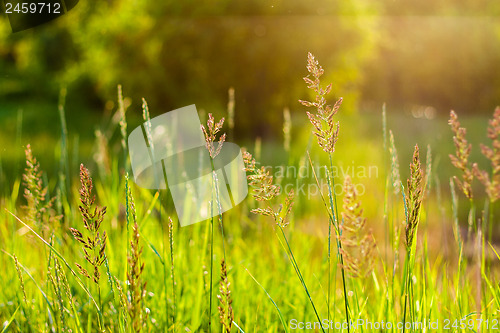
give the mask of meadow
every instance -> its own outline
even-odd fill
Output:
[[[76,129],[67,126],[64,97],[48,121],[60,121],[61,135],[38,137],[32,143],[23,122],[23,113],[4,122],[5,132],[0,137],[2,145],[0,216],[0,324],[0,332],[288,332],[308,330],[319,332],[494,332],[500,329],[499,229],[500,165],[500,108],[492,113],[491,119],[450,114],[450,118],[438,117],[418,108],[408,115],[387,112],[391,105],[360,114],[343,114],[341,99],[330,101],[336,94],[322,78],[323,69],[312,54],[308,56],[304,88],[311,98],[292,107],[302,112],[277,111],[284,124],[278,140],[268,142],[259,138],[242,143],[249,186],[248,198],[232,210],[200,223],[180,228],[169,192],[148,190],[135,186],[128,157],[127,136],[134,127],[150,118],[146,102],[141,111],[130,108],[119,87],[117,100],[110,106],[93,133],[74,133]],[[228,110],[214,112],[214,122],[209,110],[199,112],[207,130],[207,146],[213,156],[224,132],[231,139],[237,122],[244,122],[247,115],[238,113],[230,92]]]

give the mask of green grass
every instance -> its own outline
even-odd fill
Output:
[[[101,325],[106,331],[127,332],[132,331],[128,308],[122,306],[118,286],[122,287],[127,301],[127,274],[130,249],[129,204],[126,187],[130,187],[134,197],[141,243],[144,248],[141,257],[145,268],[140,278],[148,284],[140,307],[146,316],[144,331],[181,332],[222,331],[217,310],[220,279],[219,263],[225,256],[234,316],[233,332],[290,332],[294,322],[314,322],[328,318],[340,325],[348,315],[353,322],[392,323],[402,322],[407,304],[406,322],[438,322],[439,326],[428,331],[447,332],[445,325],[452,331],[469,332],[468,323],[484,321],[481,332],[495,331],[492,320],[499,320],[500,302],[498,245],[483,234],[475,233],[468,238],[453,237],[467,221],[468,203],[457,190],[457,203],[451,201],[449,176],[459,173],[452,168],[447,155],[454,152],[446,117],[429,120],[388,113],[387,128],[394,132],[403,182],[408,177],[412,146],[417,142],[421,148],[421,158],[424,165],[424,148],[430,143],[433,153],[433,176],[429,195],[424,196],[417,237],[410,258],[406,260],[404,240],[405,207],[402,193],[394,194],[389,181],[390,158],[383,148],[382,121],[380,113],[338,115],[341,124],[340,137],[329,168],[355,166],[376,166],[379,172],[371,177],[353,176],[353,182],[365,186],[364,194],[360,195],[365,215],[376,240],[375,270],[366,278],[355,278],[342,271],[336,245],[335,231],[329,224],[340,222],[343,195],[332,190],[332,180],[327,176],[322,200],[319,194],[309,197],[297,191],[290,224],[283,228],[267,217],[251,214],[251,209],[261,207],[251,196],[235,208],[223,214],[224,233],[214,232],[218,223],[208,221],[180,228],[177,223],[172,201],[167,192],[148,191],[126,182],[127,165],[123,165],[124,152],[120,140],[120,127],[109,125],[109,117],[101,121],[110,145],[100,151],[110,162],[105,167],[94,160],[96,145],[72,124],[72,116],[66,107],[68,129],[69,191],[63,199],[58,194],[61,137],[41,131],[35,136],[27,131],[26,123],[33,115],[25,110],[20,145],[13,145],[15,120],[6,116],[6,132],[1,135],[3,169],[8,171],[8,181],[1,186],[0,210],[0,284],[0,332],[44,332],[71,329],[75,332],[95,332]],[[95,293],[95,287],[81,275],[74,264],[84,262],[80,244],[69,234],[69,227],[84,229],[79,210],[79,184],[77,168],[80,162],[90,165],[98,205],[108,207],[101,229],[107,232],[106,265],[101,266],[100,297]],[[54,240],[40,239],[40,231],[27,219],[20,171],[24,166],[21,144],[25,144],[32,139],[34,156],[41,156],[42,180],[56,200],[53,206],[63,214],[60,224],[53,228]],[[304,112],[295,112],[292,121],[293,126],[291,152],[287,155],[279,141],[264,141],[261,160],[264,165],[330,165],[329,157],[317,148]],[[485,142],[486,118],[470,118],[461,123],[469,128],[468,137],[472,143]],[[283,187],[316,184],[311,173],[308,178],[297,180],[292,176],[276,179]],[[481,218],[485,197],[478,194],[476,217]],[[23,280],[24,292],[13,259],[14,253],[18,259]],[[64,283],[57,281],[62,274],[67,277],[70,297],[64,291]],[[168,216],[174,221],[171,243],[168,233]],[[349,332],[369,332],[375,329],[355,326]],[[485,165],[476,147],[471,158]],[[53,260],[55,256],[62,265],[58,272]],[[48,266],[57,279],[51,284]],[[497,201],[494,205],[494,217],[499,217]],[[334,180],[342,185],[343,177],[341,173]],[[59,122],[56,108],[51,120]],[[328,220],[335,210],[336,221]],[[255,142],[246,144],[252,152]],[[460,329],[460,320],[467,324]],[[17,164],[17,168],[5,168]]]

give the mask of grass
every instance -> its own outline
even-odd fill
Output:
[[[453,174],[461,178],[460,168],[454,168],[446,153],[453,153],[453,132],[442,118],[433,120],[431,125],[448,132],[442,137],[421,143],[422,138],[394,120],[391,114],[364,119],[342,114],[340,103],[328,108],[326,101],[313,106],[314,114],[284,112],[284,146],[256,140],[257,154],[265,164],[273,152],[287,159],[286,164],[309,171],[307,177],[278,174],[276,169],[265,169],[248,153],[244,154],[252,195],[235,208],[206,222],[178,228],[175,210],[167,192],[144,190],[128,180],[129,164],[124,160],[126,146],[127,116],[120,87],[115,122],[106,119],[100,133],[102,148],[94,151],[97,161],[86,160],[79,176],[72,159],[87,155],[83,149],[75,155],[70,122],[60,141],[56,155],[48,173],[44,171],[46,157],[37,161],[37,145],[30,146],[25,173],[10,178],[0,193],[0,265],[4,268],[0,276],[0,331],[25,332],[71,331],[154,332],[290,332],[302,327],[324,332],[425,331],[416,324],[426,322],[425,332],[477,331],[480,323],[481,332],[496,331],[500,317],[499,252],[495,238],[498,234],[498,200],[484,173],[476,172],[483,181],[473,180],[473,213],[469,214],[470,205],[460,186],[449,177]],[[474,144],[467,162],[488,173],[490,181],[497,178],[480,153],[478,141],[494,147],[486,135],[487,121],[472,127],[477,120],[465,119],[460,126],[468,127],[467,139]],[[215,132],[225,132],[222,121],[217,124],[209,114],[206,143],[211,155],[217,153]],[[337,170],[341,168],[376,165],[379,173],[370,177]],[[245,120],[235,110],[233,89],[229,94],[230,138],[233,123]],[[417,142],[421,148],[430,143],[433,151],[423,160],[424,153],[410,152]],[[67,193],[60,190],[59,173],[67,174]],[[322,68],[310,55],[310,74]],[[322,191],[309,196],[300,189],[303,184],[308,191],[321,186]],[[318,85],[311,104],[326,94]],[[212,208],[218,210],[218,195],[214,193]],[[145,120],[149,119],[147,104],[143,104]],[[469,218],[473,220],[471,231],[467,230]],[[27,140],[25,128],[20,141]],[[316,134],[311,134],[308,117]],[[489,185],[488,196],[482,183]],[[337,133],[336,120],[342,125]],[[218,222],[221,232],[214,232]]]

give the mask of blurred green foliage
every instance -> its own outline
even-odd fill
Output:
[[[0,99],[17,101],[36,98],[56,102],[60,87],[66,86],[82,109],[102,112],[107,101],[116,101],[116,86],[121,83],[134,106],[139,106],[141,97],[148,99],[153,115],[192,103],[209,112],[220,113],[226,108],[228,88],[232,86],[236,89],[236,112],[251,116],[235,124],[238,136],[272,136],[280,132],[283,106],[300,109],[296,99],[307,97],[301,77],[306,73],[304,60],[308,51],[312,51],[329,71],[323,82],[333,82],[335,97],[344,96],[344,113],[364,108],[379,109],[383,101],[400,110],[412,105],[428,105],[443,113],[453,108],[463,112],[490,112],[499,101],[500,89],[500,18],[500,5],[494,0],[383,1],[375,3],[365,0],[355,0],[348,2],[317,1],[313,3],[301,0],[285,1],[166,1],[111,0],[95,2],[82,1],[67,14],[51,23],[15,34],[11,34],[7,19],[0,22]]]
[[[277,124],[280,119],[273,110],[280,110],[286,105],[294,106],[303,89],[304,58],[308,51],[314,51],[327,67],[335,68],[336,92],[354,96],[350,100],[354,106],[358,89],[354,87],[359,80],[358,69],[368,54],[372,39],[370,26],[358,22],[358,16],[369,10],[364,0],[358,0],[351,4],[334,5],[325,1],[312,6],[300,1],[278,3],[271,5],[266,1],[237,2],[221,1],[215,5],[210,2],[163,2],[124,0],[92,3],[83,1],[63,18],[47,25],[17,34],[10,34],[6,21],[2,27],[2,49],[0,53],[1,68],[9,68],[11,81],[3,83],[11,88],[2,90],[4,96],[26,97],[35,94],[57,95],[58,87],[67,86],[69,91],[77,90],[89,106],[97,106],[108,100],[115,100],[117,83],[123,84],[125,94],[137,104],[145,96],[154,112],[159,113],[192,103],[213,112],[225,108],[228,87],[234,86],[236,90],[236,104],[239,110],[257,115],[241,126],[239,132],[260,126],[261,131],[271,131],[262,120]],[[348,17],[316,16],[319,7],[326,13],[353,13]]]

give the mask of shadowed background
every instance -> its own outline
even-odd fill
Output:
[[[437,172],[446,179],[454,173],[447,155],[453,151],[452,135],[446,123],[450,109],[455,109],[469,130],[469,139],[475,145],[486,140],[486,121],[500,101],[500,6],[497,1],[383,1],[376,4],[362,0],[340,3],[319,1],[312,5],[304,1],[266,1],[170,2],[124,0],[120,1],[81,2],[67,14],[48,24],[13,34],[5,17],[0,23],[0,163],[3,189],[11,189],[13,176],[22,171],[23,147],[30,142],[49,175],[56,175],[60,169],[61,124],[58,108],[61,92],[65,92],[65,109],[68,132],[64,143],[68,148],[69,174],[77,174],[80,160],[98,159],[100,166],[108,167],[105,160],[99,160],[103,147],[109,144],[109,152],[119,150],[117,127],[112,118],[117,108],[117,85],[122,83],[130,131],[141,123],[141,97],[147,99],[152,116],[195,103],[203,118],[208,112],[227,117],[228,88],[235,89],[235,126],[231,133],[233,141],[254,150],[263,141],[261,161],[266,164],[297,164],[310,143],[310,128],[303,107],[296,100],[311,98],[304,84],[306,53],[312,51],[325,69],[324,83],[333,82],[332,102],[341,95],[344,99],[340,114],[341,132],[337,150],[339,164],[368,166],[380,162],[382,155],[382,126],[380,112],[383,102],[387,105],[389,127],[394,131],[402,165],[408,164],[415,141],[423,147],[430,143],[439,164]],[[283,148],[283,111],[286,106],[291,111],[293,148],[289,154]],[[475,147],[472,157],[486,167],[487,162]]]

